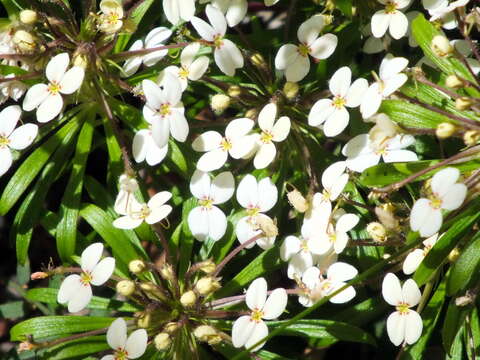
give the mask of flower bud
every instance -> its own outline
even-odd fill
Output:
[[[79,55],[75,55],[73,59],[73,65],[76,66],[83,68],[84,70],[86,69],[88,65],[88,61],[87,56],[86,56],[82,54],[77,54]]]
[[[372,238],[374,241],[379,242],[384,242],[387,238],[387,232],[385,228],[381,223],[377,222],[372,222],[368,224],[366,229],[368,233]]]
[[[207,274],[210,274],[214,272],[216,268],[216,264],[210,259],[208,259],[201,264],[199,268],[201,271]]]
[[[19,30],[15,32],[15,33],[12,40],[19,50],[22,52],[28,53],[33,51],[36,47],[37,43],[36,38],[30,33],[24,30]]]
[[[436,136],[440,139],[445,139],[451,137],[457,131],[457,127],[451,123],[447,122],[443,122],[438,125],[436,129]]]
[[[165,333],[160,333],[156,335],[154,339],[154,343],[157,350],[162,351],[167,350],[170,346],[172,342],[172,341],[169,334]]]
[[[182,295],[180,299],[182,306],[187,307],[192,307],[196,302],[197,298],[195,293],[191,290],[189,290]]]
[[[447,87],[454,88],[459,88],[464,86],[462,79],[461,79],[456,75],[449,75],[446,79],[445,83]]]
[[[307,211],[309,206],[308,202],[302,194],[296,189],[293,190],[287,193],[287,197],[289,202],[298,212],[303,213]]]
[[[255,221],[259,229],[264,233],[266,237],[276,237],[278,234],[278,228],[273,220],[267,216],[256,216]]]
[[[241,95],[242,91],[240,87],[236,85],[233,85],[229,87],[227,91],[228,95],[229,96],[233,98],[239,97]]]
[[[36,273],[32,273],[30,278],[32,279],[30,280],[38,280],[47,278],[49,276],[48,273],[44,272],[34,272]]]
[[[254,108],[250,108],[252,109],[247,110],[245,114],[245,117],[250,119],[255,120],[258,115],[258,110]]]
[[[163,265],[159,272],[163,279],[167,280],[168,281],[172,281],[174,278],[174,274],[172,266],[168,264],[164,264],[166,265]]]
[[[26,9],[27,10],[22,10],[19,15],[20,21],[25,24],[27,25],[31,25],[34,24],[38,19],[38,13],[32,10]]]
[[[435,54],[436,55],[440,57],[445,57],[453,53],[454,49],[447,38],[445,36],[441,35],[436,35],[432,40],[431,44],[431,48],[432,50]]]
[[[148,313],[144,313],[138,318],[137,322],[137,326],[141,328],[146,328],[150,327],[151,323],[151,315]]]
[[[375,208],[375,213],[382,224],[387,229],[393,230],[395,231],[399,229],[400,225],[399,226],[399,222],[395,217],[394,212],[394,208],[393,204],[389,203],[387,203]]]
[[[461,253],[458,247],[455,247],[449,254],[447,258],[449,262],[454,263],[459,257]]]
[[[223,340],[222,339],[219,335],[216,329],[211,326],[207,325],[200,325],[195,329],[193,333],[196,338],[200,341],[206,342],[211,345],[214,345],[219,343]]]
[[[283,91],[283,92],[286,98],[290,100],[294,99],[298,94],[299,90],[299,86],[298,83],[294,82],[287,82],[284,84]]]
[[[455,305],[461,307],[467,306],[475,302],[476,298],[476,296],[468,291],[467,292],[464,296],[459,297],[455,299]]]
[[[130,280],[120,280],[116,285],[116,291],[120,294],[124,296],[129,296],[133,294],[135,290],[136,287],[134,282]]]
[[[480,132],[476,130],[469,130],[465,132],[463,138],[464,142],[467,146],[471,146],[477,144],[480,139]]]
[[[176,322],[168,322],[164,327],[163,331],[169,334],[171,334],[177,331],[179,327],[179,324]]]
[[[456,109],[461,111],[463,110],[467,110],[472,106],[473,102],[471,98],[467,97],[460,97],[456,99],[455,104]]]
[[[218,281],[215,279],[211,277],[204,277],[200,279],[199,279],[195,285],[195,289],[200,295],[205,296],[215,291],[221,287]]]
[[[131,260],[129,264],[129,270],[134,274],[139,274],[143,272],[145,270],[147,266],[144,261],[140,260]]]
[[[35,349],[38,346],[28,341],[24,341],[19,344],[17,351],[20,353],[24,351],[31,351]]]
[[[231,102],[231,98],[229,96],[222,94],[215,94],[211,99],[211,107],[216,113],[220,114],[224,111],[229,107]]]

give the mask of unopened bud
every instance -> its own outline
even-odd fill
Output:
[[[193,333],[196,338],[200,341],[206,342],[211,345],[214,345],[219,343],[223,340],[222,339],[219,335],[216,329],[211,326],[207,325],[201,325],[196,328]]]
[[[229,96],[222,94],[215,94],[211,99],[211,107],[215,112],[220,114],[224,111],[229,107],[231,102],[231,98]]]
[[[456,75],[449,75],[446,79],[445,83],[447,87],[454,88],[459,88],[464,86],[464,82]]]
[[[88,65],[88,61],[86,56],[84,55],[79,54],[79,55],[74,56],[73,61],[73,65],[76,66],[86,69]]]
[[[176,322],[169,322],[164,326],[163,331],[169,334],[171,334],[177,331],[179,327],[178,323]]]
[[[375,213],[382,224],[387,229],[394,230],[398,230],[399,226],[399,222],[395,217],[394,212],[394,208],[393,204],[389,203],[388,203],[375,208]]]
[[[469,130],[465,132],[463,138],[464,142],[467,146],[471,146],[477,144],[480,139],[480,132],[476,130]]]
[[[457,131],[457,127],[451,123],[447,122],[443,122],[438,125],[436,129],[436,136],[440,139],[445,139],[451,137]]]
[[[471,98],[467,97],[460,97],[456,99],[455,104],[456,109],[461,111],[463,110],[467,110],[472,106],[473,102]]]
[[[379,242],[383,242],[386,240],[387,236],[387,232],[385,228],[381,223],[377,222],[372,222],[368,224],[366,229],[368,233],[372,238],[374,241]]]
[[[196,302],[197,298],[195,292],[191,290],[189,290],[182,295],[180,299],[182,306],[187,307],[192,307]]]
[[[151,323],[151,316],[149,313],[145,313],[140,316],[137,321],[137,326],[141,328],[146,328],[150,327]]]
[[[283,88],[283,92],[286,98],[290,100],[294,98],[298,95],[299,90],[299,86],[298,83],[294,82],[286,82]]]
[[[263,56],[259,53],[254,53],[250,58],[251,63],[255,66],[263,70],[264,69],[266,68],[266,62]]]
[[[145,270],[147,266],[144,261],[140,260],[131,260],[129,264],[129,270],[134,274],[139,274],[143,272]]]
[[[25,351],[29,351],[33,350],[38,346],[28,341],[25,341],[20,343],[17,350],[19,353]]]
[[[26,10],[22,10],[19,15],[20,21],[25,24],[27,25],[31,25],[35,23],[38,19],[38,17],[37,12],[28,9]]]
[[[201,264],[199,268],[201,271],[207,274],[210,274],[214,272],[216,268],[216,264],[210,259],[208,259]]]
[[[172,266],[168,264],[165,264],[160,270],[159,272],[162,277],[163,278],[168,281],[172,281],[174,278],[174,274]]]
[[[245,117],[253,120],[256,119],[256,118],[258,114],[258,110],[254,108],[250,108],[252,109],[247,110],[245,114]]]
[[[239,97],[241,95],[242,91],[240,87],[236,85],[233,85],[229,87],[227,91],[228,95],[229,96],[233,98]]]
[[[475,294],[471,294],[471,293],[467,291],[467,293],[463,296],[456,298],[455,301],[456,306],[462,307],[467,306],[475,302],[476,298]]]
[[[15,33],[12,40],[19,50],[22,52],[28,53],[33,51],[36,48],[37,42],[34,36],[30,33],[24,30],[19,30],[15,32]]]
[[[449,262],[453,263],[456,262],[459,257],[461,253],[458,247],[456,247],[452,250],[451,250],[447,258]]]
[[[135,286],[136,287],[134,282],[130,280],[120,280],[116,285],[116,291],[120,294],[124,296],[129,296],[133,294],[135,290]]]
[[[220,286],[219,282],[215,279],[211,277],[204,277],[200,279],[199,279],[195,285],[195,289],[200,295],[205,296],[215,291],[220,288]]]
[[[30,278],[32,279],[30,280],[38,280],[47,278],[49,275],[45,272],[34,272],[36,273],[32,273]]]
[[[170,346],[172,342],[172,341],[169,334],[167,333],[159,333],[159,334],[155,336],[154,341],[155,346],[157,350],[162,351],[167,350]]]
[[[259,229],[264,233],[266,237],[276,237],[278,234],[278,228],[274,220],[267,216],[265,216],[259,215],[261,216],[256,216],[255,221]]]
[[[307,211],[309,206],[308,202],[302,194],[296,189],[293,190],[287,193],[287,197],[289,202],[298,212],[303,213]]]
[[[435,54],[436,55],[440,57],[445,57],[453,53],[454,49],[447,38],[444,36],[440,35],[436,35],[432,40],[431,47],[432,50]]]

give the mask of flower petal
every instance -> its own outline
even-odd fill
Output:
[[[290,131],[291,123],[289,118],[285,116],[281,116],[276,122],[273,127],[272,132],[273,137],[272,140],[276,142],[280,142],[285,140],[287,137]]]
[[[219,9],[215,7],[210,4],[209,3],[206,7],[206,14],[209,21],[214,29],[215,29],[216,33],[221,35],[221,36],[225,35],[227,27],[227,23],[226,19],[224,15]]]
[[[311,46],[310,55],[315,58],[319,60],[328,58],[332,55],[336,48],[338,43],[338,39],[336,35],[328,33],[322,36],[316,40]]]
[[[148,224],[154,224],[160,221],[165,218],[171,213],[172,209],[173,208],[169,205],[164,205],[157,208],[152,209],[152,212],[145,218],[145,222]]]
[[[36,84],[31,87],[27,92],[22,105],[24,111],[30,111],[38,107],[49,95],[48,86],[44,84]]]
[[[92,297],[92,290],[90,285],[82,285],[77,288],[74,296],[69,299],[68,306],[68,311],[72,313],[78,312],[82,310],[87,307]]]
[[[384,298],[387,303],[393,306],[397,306],[399,304],[403,301],[403,297],[402,290],[399,279],[395,274],[391,273],[387,273],[382,283],[382,294]]]
[[[0,113],[0,136],[8,137],[11,140],[10,136],[13,132],[21,116],[22,112],[20,106],[16,105],[11,105],[3,109]]]
[[[142,89],[146,98],[147,103],[152,109],[157,110],[161,109],[161,105],[167,102],[164,93],[156,83],[150,80],[142,80]]]
[[[209,234],[209,227],[208,210],[200,206],[198,206],[191,210],[188,216],[187,223],[188,221],[189,228],[195,238],[200,241],[205,241]]]
[[[184,142],[188,136],[189,132],[189,126],[184,114],[179,111],[172,111],[169,122],[171,135],[174,139],[180,142]]]
[[[37,120],[38,122],[45,123],[53,119],[61,112],[63,105],[63,99],[61,95],[57,94],[53,95],[51,94],[40,104],[36,112]]]
[[[405,69],[408,65],[408,59],[401,57],[395,57],[391,54],[387,54],[380,64],[379,75],[382,80],[386,80],[398,74]]]
[[[190,190],[192,194],[198,199],[202,199],[209,198],[211,194],[211,180],[209,175],[205,172],[198,170],[197,169],[191,177],[190,186]]]
[[[415,250],[409,253],[405,259],[403,263],[403,270],[404,274],[409,275],[413,273],[414,273],[425,257],[424,251],[420,249],[415,249]]]
[[[379,10],[381,11],[378,11],[372,16],[371,21],[371,31],[373,36],[377,38],[381,38],[386,32],[389,26],[391,15],[386,13],[384,10]]]
[[[274,160],[276,153],[276,148],[274,144],[272,143],[267,143],[261,145],[254,159],[254,165],[256,169],[263,169],[267,167]]]
[[[193,62],[189,68],[188,77],[189,80],[195,81],[201,78],[204,74],[208,68],[210,62],[209,58],[205,56],[201,56]]]
[[[167,145],[170,134],[170,122],[169,118],[160,118],[162,119],[157,119],[153,122],[152,127],[152,135],[156,145],[159,147],[163,147]]]
[[[11,152],[9,148],[0,148],[0,176],[4,175],[7,172],[11,166],[13,162],[13,160]]]
[[[322,15],[318,15],[312,17],[306,21],[301,24],[297,32],[297,36],[300,42],[306,45],[310,45],[317,39],[320,32],[325,25],[325,22]]]
[[[336,231],[343,232],[347,232],[354,228],[358,223],[359,222],[359,218],[357,215],[353,214],[344,214],[337,220],[336,227]]]
[[[81,257],[81,267],[83,271],[92,272],[95,267],[99,262],[103,252],[104,248],[103,244],[99,242],[90,245],[82,252]]]
[[[64,304],[68,302],[71,298],[75,296],[78,288],[82,286],[80,276],[77,274],[73,274],[66,277],[61,284],[59,290],[57,294],[57,300],[60,304]]]
[[[46,67],[46,76],[49,81],[52,82],[60,83],[65,73],[70,61],[69,54],[67,53],[62,53],[53,57],[48,63]]]
[[[219,48],[215,48],[214,55],[215,61],[220,70],[224,73],[229,76],[234,76],[236,68],[242,68],[244,63],[243,57],[239,49],[234,43],[227,39],[223,39],[223,45]]]
[[[241,138],[248,134],[252,129],[254,125],[254,121],[248,118],[239,118],[230,122],[227,126],[225,132],[226,137],[232,140],[236,138]]]
[[[406,317],[402,315],[396,311],[389,315],[387,319],[387,333],[391,342],[396,346],[402,344],[405,338],[406,322]]]
[[[275,58],[275,68],[279,70],[284,70],[289,66],[294,63],[299,55],[297,46],[292,44],[287,44],[282,46],[281,46]]]
[[[221,204],[226,202],[232,197],[235,190],[235,181],[233,176],[231,172],[227,171],[228,172],[223,172],[217,175],[213,180],[211,186],[210,195],[212,199],[214,204]]]
[[[331,93],[335,96],[345,97],[350,87],[351,81],[351,76],[352,74],[350,68],[346,66],[340,68],[334,73],[329,82],[329,88]]]
[[[308,124],[312,126],[317,126],[321,124],[335,111],[335,107],[331,105],[333,104],[332,100],[328,99],[319,99],[313,106],[310,111],[308,118]]]
[[[147,333],[145,329],[137,329],[130,334],[126,342],[125,346],[125,350],[128,354],[128,359],[134,359],[138,358],[144,354],[146,350],[147,345],[148,337]]]
[[[413,161],[417,161],[418,159],[417,155],[413,152],[408,150],[396,150],[392,151],[388,151],[382,155],[383,159],[386,163],[403,162]]]
[[[115,350],[124,348],[127,341],[127,326],[125,320],[122,318],[118,318],[112,322],[109,327],[106,336],[107,342],[110,347]]]
[[[78,90],[81,86],[85,75],[85,72],[83,68],[78,66],[74,66],[69,70],[65,73],[60,82],[60,92],[63,94],[71,94]]]
[[[119,218],[118,218],[113,221],[113,226],[120,229],[133,229],[139,226],[140,226],[143,221],[142,219],[134,219],[129,216],[123,216]]]
[[[29,123],[24,125],[23,125],[18,128],[10,135],[9,140],[10,140],[9,147],[10,147],[16,150],[22,150],[28,147],[35,139],[38,133],[38,126],[34,124]]]
[[[278,197],[278,191],[275,185],[270,178],[271,177],[267,177],[262,179],[258,182],[258,204],[260,212],[266,212],[270,210],[276,204]]]
[[[254,280],[250,285],[246,293],[246,303],[249,309],[254,310],[263,310],[267,297],[267,284],[266,280],[262,277],[261,277]]]
[[[292,82],[298,82],[302,80],[308,73],[310,69],[310,61],[308,57],[299,55],[295,59],[286,69],[285,74],[287,81]]]
[[[92,285],[99,286],[105,283],[112,275],[115,268],[115,259],[112,257],[108,257],[103,259],[96,265],[91,274],[92,279],[91,282]]]
[[[148,207],[152,209],[159,208],[172,198],[172,194],[168,191],[162,191],[151,197],[151,198],[148,202]]]
[[[197,163],[197,169],[206,172],[210,172],[219,169],[227,162],[228,156],[228,151],[218,148],[207,152],[201,156]]]
[[[219,148],[220,145],[223,138],[222,138],[221,134],[215,131],[206,131],[200,135],[192,142],[192,146],[193,150],[200,152],[205,152],[213,150]]]
[[[407,34],[408,27],[409,23],[407,18],[403,13],[399,11],[396,11],[392,14],[391,15],[389,25],[389,31],[392,37],[397,40],[401,38]]]
[[[360,106],[364,96],[368,88],[368,80],[361,78],[355,80],[348,90],[346,97],[346,101],[345,106],[352,108]]]
[[[406,315],[405,320],[405,341],[410,345],[416,342],[420,337],[423,329],[423,325],[421,317],[416,311],[410,310],[408,314]]]
[[[225,215],[217,206],[213,206],[207,211],[208,223],[208,235],[213,241],[217,241],[222,238],[225,234],[227,227],[227,220]]]
[[[432,177],[431,184],[432,191],[435,193],[435,196],[442,198],[447,195],[450,190],[460,177],[460,172],[458,169],[451,167],[446,168],[439,171]]]
[[[422,237],[428,237],[438,232],[441,226],[443,219],[442,215],[440,210],[431,208],[429,199],[419,198],[415,203],[412,209],[410,217],[410,226],[413,231],[419,231]]]
[[[298,253],[301,249],[301,247],[300,249],[301,243],[298,237],[296,236],[290,235],[285,238],[285,239],[280,248],[280,256],[283,261],[288,261],[293,255]]]
[[[327,119],[324,125],[323,129],[325,136],[329,137],[333,137],[339,135],[348,125],[350,117],[348,111],[343,107],[339,109],[335,109]]]
[[[336,262],[329,267],[327,271],[327,278],[336,282],[346,282],[354,278],[358,273],[357,269],[351,265],[347,263],[341,262]]]
[[[365,93],[362,101],[360,105],[360,111],[362,115],[363,119],[367,119],[374,115],[379,109],[383,99],[382,95],[380,92],[378,83],[373,83],[375,84],[370,85]]]
[[[288,300],[288,296],[286,290],[282,288],[274,289],[267,299],[263,308],[263,319],[272,320],[278,318],[284,311],[286,307]]]
[[[229,7],[226,14],[226,18],[228,25],[228,26],[233,27],[237,25],[245,18],[248,8],[248,4],[246,0],[231,0],[229,4]]]
[[[416,306],[420,301],[421,297],[421,293],[418,286],[414,280],[412,279],[407,279],[403,285],[402,289],[402,293],[403,303],[408,305],[410,307]]]
[[[200,36],[205,40],[208,41],[213,41],[217,33],[215,29],[209,24],[203,20],[197,17],[194,17],[190,20],[192,25]]]
[[[275,103],[269,103],[263,107],[258,116],[258,123],[261,130],[271,132],[273,128],[277,113],[277,107]]]
[[[234,347],[238,348],[244,346],[250,336],[255,325],[255,321],[251,321],[251,317],[247,315],[242,316],[235,321],[232,327],[232,343]]]
[[[442,209],[450,210],[454,210],[460,207],[463,203],[467,195],[468,189],[464,184],[458,183],[450,187],[449,192],[443,196],[442,201]]]
[[[148,139],[151,138],[150,130],[146,129],[142,129],[136,133],[133,139],[132,146],[132,153],[134,158],[137,163],[143,162],[146,157],[148,149]]]

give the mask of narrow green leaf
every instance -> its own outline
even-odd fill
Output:
[[[452,346],[457,335],[464,324],[467,316],[472,310],[472,306],[467,306],[459,307],[455,304],[455,300],[456,299],[452,298],[449,303],[443,324],[442,331],[442,339],[444,348],[447,353],[451,355]]]
[[[0,318],[14,320],[20,318],[24,316],[24,308],[23,310],[24,302],[22,301],[13,301],[0,305]]]
[[[51,347],[47,351],[42,354],[42,358],[52,360],[77,359],[86,359],[86,356],[92,354],[97,354],[102,351],[110,349],[104,334],[103,336],[92,336],[74,340]]]
[[[94,123],[96,112],[92,111],[85,115],[87,119],[84,124],[80,132],[76,148],[76,152],[73,161],[73,168],[63,197],[59,215],[61,220],[57,228],[56,236],[57,250],[62,261],[66,263],[71,262],[71,256],[75,254],[75,250],[77,230],[77,223],[83,185],[83,181],[87,160],[91,149],[94,127]]]
[[[388,115],[392,120],[400,125],[411,128],[428,129],[435,129],[441,122],[453,122],[450,118],[415,104],[412,104],[403,100],[384,100],[379,110],[379,111]]]
[[[124,166],[122,158],[122,152],[119,144],[114,134],[114,130],[113,130],[109,120],[106,117],[104,120],[104,124],[106,139],[107,146],[109,158],[108,165],[108,175],[107,182],[109,186],[116,187],[118,178],[122,175],[124,170]]]

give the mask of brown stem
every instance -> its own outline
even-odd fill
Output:
[[[109,57],[113,59],[117,59],[118,58],[120,59],[132,57],[134,56],[145,55],[156,51],[168,49],[179,48],[185,47],[191,43],[188,42],[184,42],[180,43],[160,46],[146,49],[135,50],[131,51],[126,51],[114,54],[111,54]]]
[[[445,165],[455,162],[455,161],[472,155],[476,153],[480,152],[480,144],[473,147],[444,160],[438,163],[424,169],[412,175],[401,181],[394,183],[382,188],[375,188],[374,191],[376,192],[380,192],[384,193],[398,190],[398,189],[411,182],[419,177]]]
[[[205,318],[222,318],[239,317],[245,315],[249,315],[251,311],[236,311],[216,310],[208,310],[203,313]]]
[[[342,197],[342,200],[347,203],[355,207],[360,207],[365,209],[371,212],[373,212],[376,210],[372,207],[353,200],[351,200],[345,197]]]
[[[472,51],[472,52],[477,60],[478,61],[480,61],[480,53],[477,48],[475,43],[473,42],[468,33],[466,30],[466,25],[461,16],[460,17],[459,8],[455,9],[455,15],[459,24],[459,28],[460,30],[462,35],[469,44]]]
[[[13,81],[20,81],[22,80],[34,78],[42,75],[42,73],[40,72],[34,72],[26,74],[20,75],[19,75],[12,77],[4,77],[0,78],[0,83],[3,83]]]
[[[215,271],[212,275],[212,277],[216,277],[220,273],[223,268],[232,258],[249,245],[253,243],[257,240],[265,236],[265,235],[262,231],[262,233],[256,235],[240,245],[228,254],[217,267]]]
[[[347,246],[351,247],[362,246],[375,246],[379,247],[392,246],[399,246],[404,245],[404,243],[399,241],[385,242],[372,242],[360,240],[354,240]]]
[[[241,301],[245,299],[246,298],[246,294],[242,294],[244,295],[239,295],[218,299],[213,301],[206,304],[207,306],[211,306],[212,307],[221,305],[232,302]],[[294,289],[286,289],[287,294],[297,294],[302,293],[301,289],[296,288]],[[272,290],[268,291],[267,290],[267,295],[269,295],[274,291]]]

